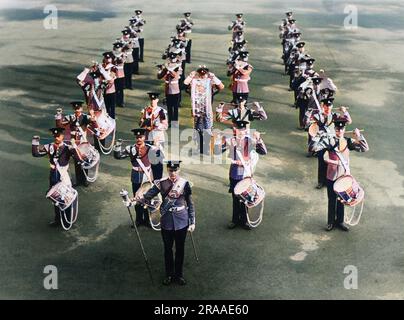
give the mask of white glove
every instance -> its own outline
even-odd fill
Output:
[[[190,226],[189,224],[188,230],[189,232],[193,232],[195,229],[195,224],[191,224]]]
[[[216,112],[221,113],[223,112],[223,108],[224,104],[222,103],[220,103],[216,108]]]
[[[39,145],[40,136],[33,136],[32,141],[32,145]]]

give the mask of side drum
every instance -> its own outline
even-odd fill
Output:
[[[72,186],[64,184],[63,182],[60,182],[55,185],[47,192],[46,197],[47,198],[49,199],[57,206],[62,210],[65,210],[69,208],[77,198],[78,194],[78,193]]]
[[[237,183],[234,189],[234,193],[239,199],[243,201],[248,208],[254,207],[261,203],[265,196],[265,192],[263,188],[256,183],[252,178],[246,178]]]

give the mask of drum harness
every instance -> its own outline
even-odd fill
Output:
[[[74,189],[76,196],[76,198],[72,204],[67,208],[61,209],[59,202],[55,201],[54,204],[57,208],[58,206],[61,213],[60,218],[60,219],[63,229],[67,231],[70,230],[73,225],[73,224],[77,219],[79,210],[78,209],[79,204],[78,197],[78,192]],[[57,159],[53,159],[57,170],[60,174],[62,178],[63,175],[63,171],[62,171]],[[66,210],[70,210],[70,220],[68,219],[66,214]],[[65,226],[63,218],[65,219],[69,226]],[[63,197],[62,195],[62,199],[63,201]]]

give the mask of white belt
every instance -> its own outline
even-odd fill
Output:
[[[240,161],[242,160],[231,160],[231,163],[235,165],[242,166],[243,166],[241,162]]]
[[[117,69],[119,69],[123,70],[124,68],[124,66],[116,66]]]
[[[185,206],[181,206],[179,207],[173,207],[168,210],[168,211],[172,212],[185,210],[183,209],[187,208]]]
[[[251,79],[235,79],[235,81],[242,82],[247,82]]]
[[[132,169],[135,171],[140,172],[144,172],[142,168],[140,167],[136,167],[132,166]]]
[[[179,82],[178,80],[176,81],[165,81],[165,83],[170,84],[175,84]]]

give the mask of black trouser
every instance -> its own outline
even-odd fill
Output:
[[[144,62],[144,40],[145,39],[141,38],[139,40],[139,60],[140,62]]]
[[[308,100],[306,100],[298,98],[296,101],[296,105],[299,109],[299,124],[300,128],[304,128],[305,126],[304,122],[304,118],[307,108]]]
[[[133,60],[133,71],[132,69],[133,74],[139,74],[139,48],[133,48],[132,54]]]
[[[168,123],[171,124],[171,121],[178,121],[178,110],[180,102],[180,93],[176,94],[167,94],[166,97],[166,101],[168,117]]]
[[[212,136],[207,132],[207,129],[194,129],[197,131],[198,135],[197,143],[198,145],[200,154],[210,155],[210,150],[211,146],[210,145]]]
[[[114,82],[115,83],[116,95],[116,105],[119,107],[123,107],[124,105],[124,92],[125,82],[125,78],[116,78]]]
[[[182,71],[182,75],[181,73],[179,81],[179,86],[180,90],[184,89],[184,85],[183,83],[185,79],[185,73],[186,63],[184,59],[181,64]]]
[[[289,70],[289,88],[292,89],[293,89],[292,85],[294,78],[294,65],[292,65],[291,68],[293,67],[293,69]]]
[[[231,102],[235,103],[239,103],[240,101],[239,102],[239,97],[243,97],[246,100],[248,100],[249,93],[241,93],[233,92],[233,101]]]
[[[183,269],[184,255],[185,243],[187,232],[188,227],[178,230],[166,230],[162,228],[161,232],[164,245],[165,268],[166,276],[183,277]],[[173,245],[175,241],[175,261],[173,255]]]
[[[61,177],[59,171],[55,169],[53,171],[51,168],[49,176],[49,189],[51,188],[59,182]],[[55,204],[54,206],[54,221],[59,223],[60,221],[60,209]]]
[[[162,178],[163,174],[163,166],[162,162],[160,162],[156,164],[152,164],[151,167],[152,172],[153,176],[153,181],[156,180],[160,180]]]
[[[236,197],[234,193],[234,189],[236,185],[240,180],[238,180],[230,178],[230,187],[229,192],[233,193],[232,194],[233,205],[233,209],[232,222],[236,224],[240,224],[243,225],[247,223],[247,209],[244,203],[240,201],[240,199]]]
[[[125,88],[128,89],[132,89],[132,82],[133,66],[133,62],[131,63],[126,63],[124,64],[125,82]]]
[[[88,183],[85,175],[83,171],[84,171],[81,165],[75,160],[74,162],[75,166],[75,170],[76,184],[79,185],[87,185]],[[88,173],[88,170],[86,170],[85,169],[86,173]]]
[[[141,224],[149,224],[149,217],[148,210],[143,207],[145,206],[138,204],[135,205],[136,219],[136,223]],[[139,189],[141,185],[141,183],[136,183],[132,182],[132,188],[134,197],[136,193]]]
[[[325,185],[326,183],[327,168],[327,164],[324,160],[324,154],[326,150],[325,149],[318,152],[317,151],[318,163],[318,184],[320,184]]]
[[[109,93],[104,95],[104,99],[107,113],[111,118],[115,119],[115,114],[116,98],[116,94],[115,92],[113,93]]]
[[[189,39],[185,50],[186,54],[186,63],[191,63],[191,51],[192,41],[193,40]]]
[[[328,206],[328,224],[333,224],[335,223],[339,224],[344,222],[344,206],[341,202],[337,200],[337,195],[334,191],[333,186],[334,188],[334,182],[336,181],[332,181],[327,179],[327,184]]]

